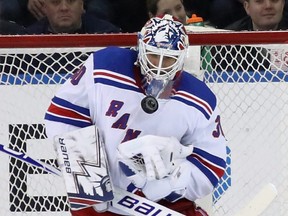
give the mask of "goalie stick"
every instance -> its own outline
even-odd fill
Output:
[[[271,203],[277,195],[278,193],[276,187],[271,183],[269,183],[263,187],[248,204],[247,206],[235,215],[236,216],[256,216],[261,215],[264,211]]]
[[[114,198],[111,202],[114,207],[123,211],[131,215],[138,216],[143,216],[143,214],[147,216],[151,215],[152,216],[185,216],[182,214],[174,211],[157,203],[156,203],[145,198],[129,192],[114,186],[113,185],[113,190]],[[62,177],[62,172],[57,168],[50,165],[42,162],[38,160],[34,159],[23,153],[18,152],[13,150],[2,144],[0,144],[0,151],[29,164],[41,169],[49,173]]]
[[[42,162],[38,160],[36,160],[23,153],[15,151],[6,146],[5,146],[2,144],[0,144],[0,151],[1,151],[15,158],[23,161],[28,163],[49,173],[55,174],[59,176],[61,176],[61,171],[50,165]]]
[[[112,204],[114,207],[122,210],[129,214],[137,216],[149,215],[158,216],[175,216],[179,216],[183,215],[147,199],[131,193],[117,187],[113,187],[114,199],[112,200]],[[245,208],[238,212],[235,216],[247,216],[251,215],[256,216],[261,214],[271,203],[274,200],[278,193],[275,187],[271,182],[263,187],[259,193],[251,200]],[[0,151],[9,155],[10,156],[20,160],[43,170],[49,173],[62,177],[61,171],[53,166],[32,158],[24,153],[18,152],[7,147],[0,143]]]

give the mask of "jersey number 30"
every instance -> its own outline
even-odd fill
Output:
[[[223,132],[220,120],[220,116],[218,115],[215,120],[216,125],[216,129],[214,130],[212,134],[213,134],[213,137],[218,138],[221,134],[224,138],[225,137]]]

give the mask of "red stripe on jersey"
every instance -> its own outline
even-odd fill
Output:
[[[196,158],[198,160],[207,167],[215,173],[218,177],[219,178],[221,178],[224,174],[225,171],[223,169],[219,168],[208,162],[204,160],[199,156],[195,154],[192,154],[192,157]]]
[[[49,112],[53,114],[69,118],[76,119],[84,121],[92,122],[90,118],[84,116],[72,110],[66,109],[62,107],[60,107],[52,103],[49,107],[48,109],[48,113]]]
[[[207,105],[208,104],[202,102],[202,101],[195,97],[194,97],[191,95],[186,94],[182,92],[177,92],[177,94],[181,95],[188,98],[193,101],[199,104],[203,107],[205,107],[205,108],[210,115],[211,115],[213,111],[212,111],[211,107]]]
[[[98,72],[94,72],[94,76],[101,75],[114,78],[119,80],[135,85],[137,84],[133,81],[126,78],[121,77],[114,74],[105,72],[101,72],[97,71]]]
[[[69,201],[72,203],[79,203],[89,205],[93,205],[98,203],[100,203],[94,200],[90,200],[86,199],[82,198],[84,199],[78,198],[69,198]]]

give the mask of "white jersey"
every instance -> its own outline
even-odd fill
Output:
[[[192,200],[203,197],[212,192],[225,170],[226,150],[226,142],[220,124],[220,118],[217,108],[217,101],[215,96],[205,83],[186,72],[182,72],[173,86],[173,93],[169,99],[158,99],[159,107],[157,111],[151,114],[145,113],[141,107],[141,101],[146,96],[141,85],[141,75],[138,68],[134,64],[137,59],[137,52],[129,49],[114,47],[109,47],[91,54],[81,69],[70,78],[59,90],[53,99],[45,117],[47,135],[52,138],[56,135],[69,131],[95,124],[99,128],[105,144],[112,180],[115,185],[131,192],[135,189],[120,171],[116,156],[116,149],[119,144],[132,139],[146,135],[171,136],[175,137],[184,145],[194,145],[194,151],[186,158],[191,164],[190,177],[187,181],[187,189],[186,198]]]

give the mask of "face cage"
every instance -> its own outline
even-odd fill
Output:
[[[178,50],[172,50],[161,48],[157,48],[153,46],[145,44],[141,39],[139,42],[139,63],[141,67],[141,73],[148,78],[148,80],[156,79],[157,80],[172,80],[177,72],[182,70],[183,68],[185,58],[187,50],[188,49]],[[147,54],[159,55],[160,57],[159,65],[157,66],[156,66],[151,63],[147,57]],[[172,58],[176,60],[171,66],[163,68],[161,67],[163,59],[163,57],[167,57]]]

